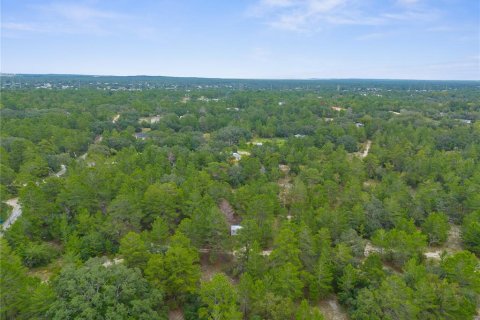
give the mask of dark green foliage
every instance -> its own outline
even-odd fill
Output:
[[[94,258],[89,260],[84,266],[80,267],[71,266],[64,269],[53,284],[57,299],[51,306],[48,313],[51,319],[97,319],[101,318],[122,319],[130,318],[147,319],[166,319],[162,310],[162,293],[156,289],[152,289],[146,280],[142,278],[140,271],[136,269],[130,269],[122,265],[116,264],[105,267],[101,259]]]
[[[49,244],[43,243],[28,243],[25,248],[23,252],[23,261],[24,265],[30,268],[45,265],[47,264],[54,258],[59,254],[58,249]]]
[[[10,215],[12,211],[12,208],[8,205],[2,202],[1,204],[0,202],[0,221],[2,224],[7,220]]]
[[[4,239],[0,239],[1,250],[0,261],[0,303],[2,307],[1,314],[1,319],[14,319],[20,316],[21,313],[28,303],[28,281],[26,273],[27,269],[22,265],[19,257],[14,254]]]
[[[475,254],[480,255],[480,211],[476,211],[471,213],[464,218],[462,230],[462,238],[466,248]]]

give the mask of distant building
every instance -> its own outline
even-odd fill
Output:
[[[241,155],[239,153],[235,152],[233,152],[232,155],[235,159],[236,161],[240,161],[241,159]]]
[[[232,236],[237,235],[238,231],[243,227],[241,226],[240,225],[241,220],[240,218],[235,212],[233,208],[230,204],[226,199],[222,199],[218,205],[219,208],[225,217],[226,221],[230,227],[230,232]]]
[[[140,133],[135,133],[134,135],[136,139],[145,140],[147,138],[147,134],[144,132],[138,132]]]
[[[140,117],[138,121],[140,123],[145,122],[150,124],[154,124],[159,122],[160,121],[162,117],[159,115],[155,115],[157,116],[145,117]]]
[[[238,231],[242,229],[243,227],[239,225],[231,225],[231,236],[233,236],[238,235]]]

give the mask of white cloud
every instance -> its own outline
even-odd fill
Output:
[[[270,50],[267,49],[262,47],[256,47],[252,49],[248,57],[253,60],[262,62],[266,62],[270,60],[271,58],[271,54]]]
[[[419,0],[397,0],[397,3],[401,5],[408,6],[414,5],[420,2]]]
[[[294,5],[295,1],[296,0],[263,0],[262,3],[262,4],[266,6],[277,7],[288,7]]]
[[[438,17],[438,11],[422,6],[418,6],[419,0],[401,0],[397,2],[402,5],[400,8],[385,2],[379,6],[369,1],[359,0],[260,0],[257,4],[249,9],[250,15],[255,17],[264,19],[266,24],[274,28],[302,32],[309,32],[319,30],[328,25],[365,25],[376,26],[388,24],[389,22],[406,20],[411,21],[430,21]]]
[[[387,36],[387,33],[377,32],[373,33],[370,33],[359,36],[356,39],[360,41],[372,40],[379,39],[383,38]]]
[[[258,16],[272,16],[272,18],[266,23],[275,28],[302,32],[309,31],[314,23],[322,19],[326,19],[328,14],[333,11],[337,10],[343,6],[347,0],[261,0],[253,10],[253,12]]]
[[[455,29],[449,26],[439,26],[435,27],[430,27],[425,30],[428,32],[451,32],[455,30]]]
[[[6,22],[5,22],[1,24],[1,26],[3,30],[20,31],[32,31],[36,30],[35,26],[31,24],[27,23]]]
[[[26,10],[30,10],[33,18],[27,22],[13,19],[1,25],[2,31],[5,31],[5,36],[12,37],[25,36],[29,34],[37,34],[41,33],[57,35],[61,34],[103,36],[111,36],[116,34],[133,35],[143,39],[154,39],[157,32],[155,28],[149,26],[144,18],[107,9],[102,8],[99,3],[87,1],[69,2],[51,2],[28,6]]]
[[[129,17],[126,15],[106,10],[101,10],[85,4],[73,3],[53,3],[37,7],[39,10],[45,13],[55,15],[67,20],[78,22],[92,21],[97,21],[117,19],[124,19]]]

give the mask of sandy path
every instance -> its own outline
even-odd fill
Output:
[[[371,148],[372,141],[371,140],[367,140],[367,143],[363,152],[359,155],[361,159],[366,158],[364,157],[368,156],[370,148]]]
[[[21,206],[18,201],[18,198],[15,198],[5,201],[5,203],[13,208],[12,212],[8,218],[3,224],[3,230],[6,230],[11,227],[12,224],[21,216],[22,212]]]
[[[20,203],[18,202],[18,198],[15,198],[5,201],[5,203],[13,208],[11,213],[7,220],[3,223],[2,228],[4,230],[6,230],[10,228],[16,220],[20,217],[22,213],[22,209]],[[65,174],[67,169],[65,165],[61,164],[61,169],[57,172],[53,174],[53,176],[60,177]]]
[[[61,168],[57,173],[54,173],[54,176],[59,177],[60,177],[65,174],[67,169],[65,165],[63,164],[62,163]]]
[[[347,314],[340,304],[339,303],[336,297],[333,297],[326,300],[322,300],[319,304],[318,306],[325,318],[325,319],[330,320],[347,320],[349,319]]]

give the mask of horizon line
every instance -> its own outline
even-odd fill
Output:
[[[311,81],[340,80],[365,80],[388,81],[459,81],[480,82],[480,79],[427,79],[405,78],[364,78],[354,77],[338,78],[332,77],[318,78],[314,77],[308,78],[252,78],[230,77],[219,77],[197,76],[182,76],[160,75],[148,75],[144,74],[126,75],[100,74],[62,73],[24,73],[0,72],[0,78],[6,75],[11,76],[74,76],[97,77],[155,77],[172,78],[195,79],[218,80],[237,80],[252,81],[250,80],[259,81]]]

